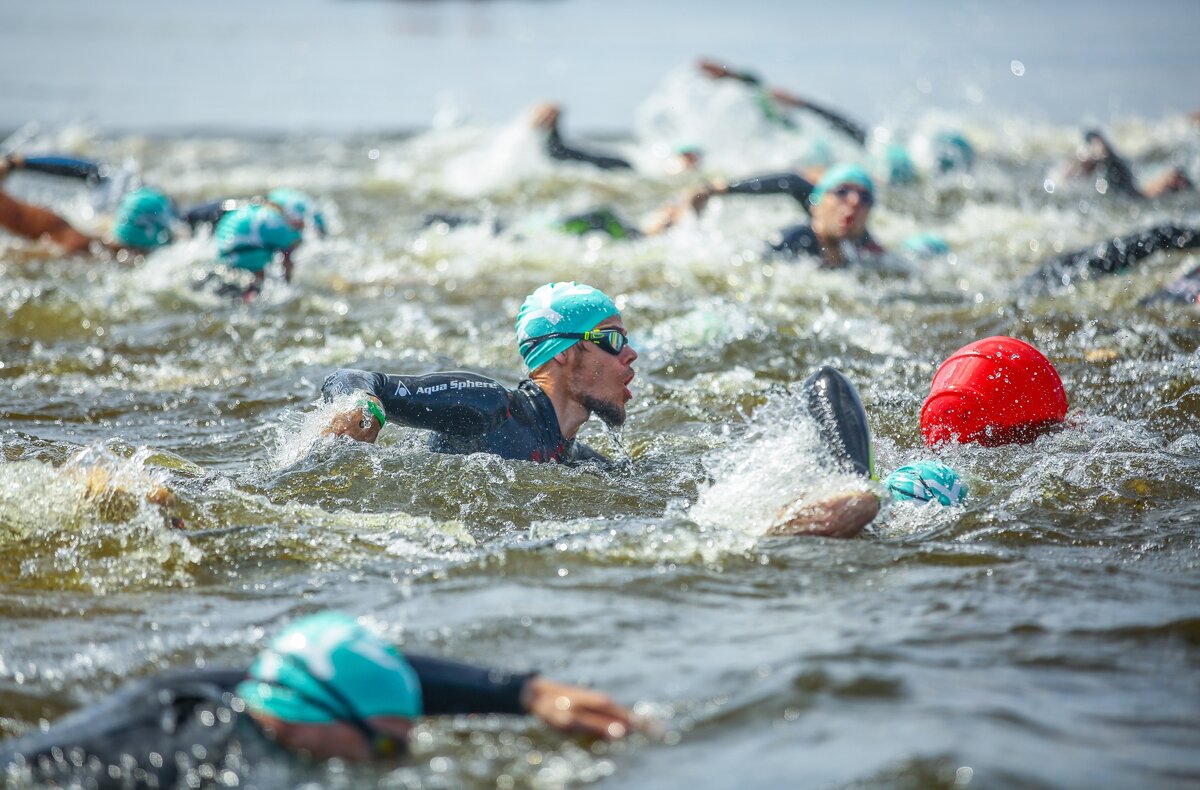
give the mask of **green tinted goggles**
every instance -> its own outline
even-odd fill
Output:
[[[614,329],[604,329],[578,333],[565,332],[561,333],[552,333],[525,340],[522,344],[522,353],[526,354],[543,341],[558,338],[582,340],[594,343],[609,354],[618,355],[628,344],[628,338],[621,331]]]

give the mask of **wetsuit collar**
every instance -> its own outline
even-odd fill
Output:
[[[544,442],[543,446],[554,448],[560,448],[560,452],[556,453],[554,457],[546,460],[560,461],[570,456],[570,452],[575,440],[565,440],[562,434],[555,408],[549,397],[533,379],[526,379],[520,382],[518,389],[527,394],[529,404],[536,416],[536,422],[540,427]]]

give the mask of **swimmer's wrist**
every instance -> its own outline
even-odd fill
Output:
[[[728,190],[728,183],[726,179],[720,178],[716,178],[709,182],[706,187],[706,191],[710,194],[725,194]]]
[[[379,423],[380,430],[385,426],[387,421],[385,412],[376,400],[369,398],[362,398],[357,401],[357,406],[363,412],[364,417],[369,414]]]

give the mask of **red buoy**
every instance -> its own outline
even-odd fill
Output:
[[[921,412],[921,429],[927,445],[932,446],[947,441],[972,442],[987,446],[1031,442],[1049,426],[1064,421],[1068,408],[1066,394],[1057,371],[1044,355],[1028,343],[1011,337],[995,336],[974,342],[956,351],[938,368]]]

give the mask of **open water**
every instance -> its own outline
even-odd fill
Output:
[[[788,133],[762,123],[745,93],[699,80],[679,58],[651,82],[609,146],[637,161],[638,173],[604,173],[542,161],[535,136],[505,117],[533,99],[511,86],[512,107],[483,104],[482,121],[447,114],[417,133],[248,129],[143,135],[88,121],[21,129],[8,142],[29,151],[63,151],[135,167],[184,203],[292,185],[323,200],[336,233],[300,247],[295,282],[274,281],[253,305],[230,305],[188,287],[213,257],[203,234],[134,263],[82,263],[0,234],[0,736],[24,733],[128,681],[169,667],[246,662],[281,622],[330,607],[369,617],[405,647],[595,685],[659,720],[662,732],[607,746],[558,736],[527,721],[423,724],[408,760],[371,768],[313,767],[299,779],[316,785],[412,787],[1194,787],[1200,780],[1200,322],[1194,308],[1137,302],[1198,262],[1195,254],[1156,255],[1128,274],[1088,283],[1061,296],[1028,298],[1016,283],[1050,254],[1160,222],[1200,223],[1195,194],[1136,205],[1057,178],[1054,168],[1076,150],[1079,128],[1047,107],[987,112],[865,100],[853,110],[876,129],[873,145],[895,136],[916,152],[940,129],[963,131],[980,154],[975,170],[883,190],[871,221],[876,237],[891,248],[915,230],[941,232],[955,252],[941,259],[835,272],[763,258],[763,238],[800,217],[789,199],[726,199],[662,237],[633,242],[563,236],[548,220],[602,202],[636,218],[708,175],[740,176],[786,165],[837,139],[813,120]],[[511,321],[525,293],[563,277],[589,282],[617,297],[640,357],[628,425],[617,435],[589,423],[583,439],[630,464],[612,473],[428,453],[420,433],[388,426],[377,447],[321,439],[320,381],[341,365],[412,373],[464,367],[514,384],[521,376]],[[915,458],[938,457],[963,472],[972,492],[965,506],[941,511],[895,504],[855,541],[762,539],[767,520],[782,501],[838,483],[822,462],[794,388],[819,363],[836,364],[857,383],[870,417],[881,474]],[[917,417],[936,365],[962,344],[997,333],[1033,341],[1058,367],[1071,403],[1070,427],[1025,447],[924,449]],[[1140,175],[1176,164],[1200,176],[1200,131],[1167,104],[1099,116]],[[54,206],[84,228],[103,228],[102,195],[18,173],[5,187]],[[152,506],[89,497],[83,468],[101,468],[132,492],[170,486],[186,529],[170,530]],[[596,3],[471,6],[501,30],[510,14],[573,13],[583,25]],[[710,151],[700,175],[665,176],[663,152],[684,136]],[[433,209],[481,217],[458,228],[420,226]],[[329,4],[360,21],[395,5]],[[1182,84],[1177,62],[1150,62]]]

